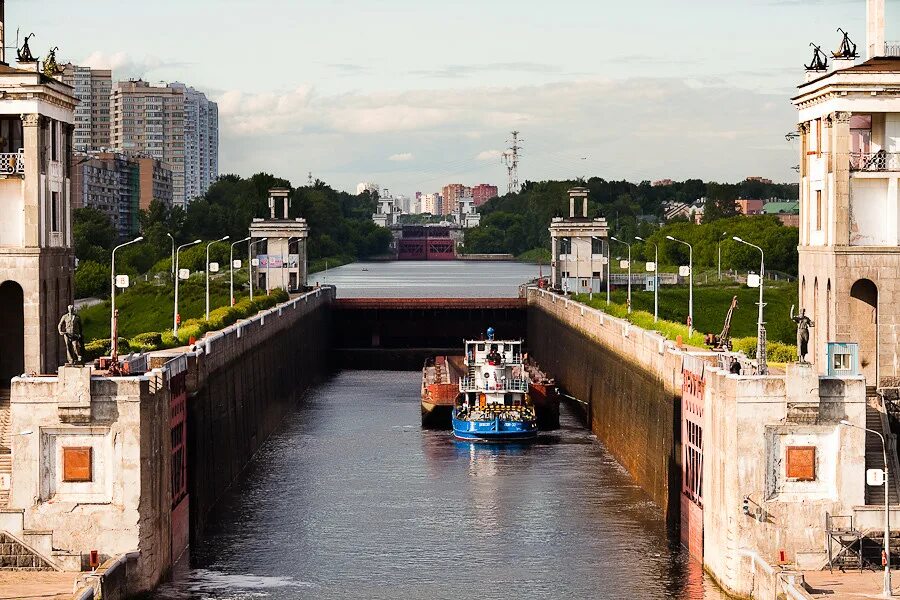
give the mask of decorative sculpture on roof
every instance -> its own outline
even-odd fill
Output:
[[[836,59],[856,59],[859,55],[857,52],[857,45],[850,40],[848,33],[841,28],[838,28],[837,31],[843,34],[843,38],[839,47],[838,50],[832,53],[832,57]]]
[[[43,74],[49,77],[55,77],[63,72],[59,66],[56,59],[56,52],[59,48],[56,46],[50,49],[43,65]]]
[[[29,45],[29,39],[35,36],[34,32],[25,37],[23,44],[21,48],[17,49],[17,58],[19,62],[33,62],[37,60],[32,54]]]
[[[810,46],[814,48],[814,53],[813,58],[810,64],[804,67],[809,71],[826,71],[828,67],[828,60],[826,55],[822,51],[820,46],[818,46],[814,43],[810,43]]]

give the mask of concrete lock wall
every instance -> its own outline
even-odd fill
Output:
[[[331,340],[329,310],[334,297],[334,288],[324,287],[262,313],[253,319],[241,322],[205,338],[198,343],[198,357],[188,374],[188,491],[190,499],[191,541],[201,539],[210,510],[241,473],[256,451],[279,426],[286,412],[292,408],[301,394],[328,371]]]
[[[554,375],[568,394],[588,403],[588,421],[591,429],[662,510],[669,524],[678,521],[680,482],[680,457],[678,453],[680,428],[681,361],[677,352],[665,352],[666,341],[658,334],[647,332],[580,304],[540,290],[530,289],[528,293],[528,351],[546,371]]]

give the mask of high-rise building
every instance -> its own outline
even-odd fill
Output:
[[[472,196],[475,207],[479,207],[491,199],[498,196],[498,190],[497,186],[482,183],[477,185],[472,188]]]
[[[443,199],[441,214],[448,215],[452,213],[456,208],[459,198],[466,196],[472,196],[472,189],[462,184],[448,184],[443,187],[441,195]]]
[[[379,184],[370,182],[362,182],[357,185],[356,192],[357,195],[361,194],[368,191],[370,193],[376,193],[380,191],[380,188]]]
[[[73,208],[89,207],[104,213],[109,219],[121,239],[136,235],[139,230],[139,210],[148,208],[153,199],[171,206],[173,199],[171,170],[162,162],[157,159],[146,157],[133,157],[123,153],[101,152],[90,154],[76,154],[72,177],[71,195]]]
[[[87,151],[104,149],[110,145],[110,100],[112,81],[112,71],[105,69],[94,69],[69,63],[62,66],[63,70],[61,77],[62,81],[73,88],[75,96],[79,102],[75,109],[75,127],[73,137],[73,149],[77,151]]]
[[[174,204],[183,205],[204,194],[218,176],[218,112],[215,103],[208,101],[203,94],[183,84],[175,83],[164,87],[151,85],[141,80],[115,83],[111,96],[111,113],[112,119],[111,144],[115,150],[150,156],[166,163],[172,170]]]
[[[420,199],[421,205],[421,213],[426,213],[434,215],[441,214],[442,204],[442,199],[440,194],[434,193],[429,194],[422,194]]]

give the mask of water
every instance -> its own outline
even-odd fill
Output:
[[[519,285],[538,277],[541,271],[547,276],[549,267],[513,262],[442,261],[426,262],[405,261],[401,262],[385,262],[355,263],[311,275],[312,285],[326,283],[337,286],[338,297],[517,297]]]
[[[158,591],[155,598],[170,600],[188,598],[354,599],[562,598],[718,600],[722,598],[703,578],[702,571],[667,536],[659,511],[594,437],[581,427],[575,415],[564,407],[561,430],[544,435],[532,446],[480,446],[453,441],[449,432],[421,430],[419,407],[419,372],[342,372],[309,394],[258,454],[243,476],[216,509],[204,543],[192,549],[191,564],[180,564],[175,580]]]

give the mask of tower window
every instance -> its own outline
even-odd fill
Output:
[[[819,189],[816,193],[816,230],[821,232],[822,228],[822,191]]]
[[[60,212],[59,207],[59,193],[54,191],[55,192],[51,192],[51,232],[59,232],[59,216]]]
[[[54,119],[51,123],[50,135],[51,141],[51,161],[59,161],[59,150],[58,135],[59,131],[58,122]]]

